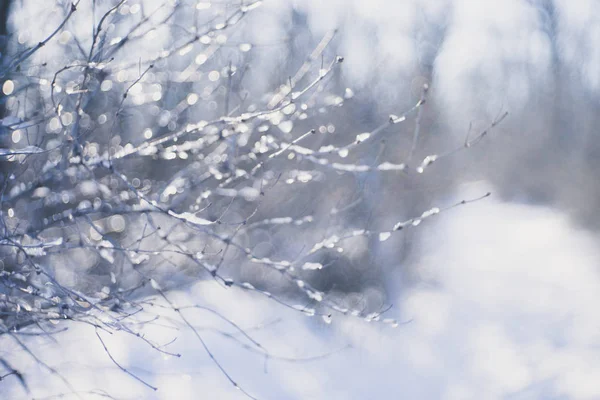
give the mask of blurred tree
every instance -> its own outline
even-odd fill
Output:
[[[4,56],[5,49],[8,42],[8,22],[11,0],[3,0],[0,4],[0,55]]]

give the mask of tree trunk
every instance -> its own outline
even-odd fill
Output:
[[[0,0],[0,54],[1,52],[0,59],[0,65],[3,63],[4,53],[6,49],[8,40],[8,22],[10,6],[12,0]]]

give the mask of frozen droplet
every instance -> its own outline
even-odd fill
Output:
[[[306,262],[302,267],[302,269],[307,270],[319,270],[323,268],[323,265],[320,263]]]
[[[335,150],[335,147],[332,145],[326,145],[328,146],[323,146],[317,151],[320,153],[329,153]]]
[[[405,120],[406,120],[406,116],[402,116],[400,117],[396,115],[392,114],[389,117],[389,119],[390,123],[395,124],[402,122]]]
[[[240,285],[245,288],[250,290],[254,290],[255,289],[253,285],[248,282],[245,282]]]
[[[2,92],[7,96],[12,94],[15,88],[15,86],[14,81],[10,80],[6,80],[3,84],[2,88]]]
[[[278,128],[284,133],[290,133],[292,130],[293,126],[293,122],[289,120],[285,120],[287,121],[282,121],[282,122],[278,124]]]
[[[336,163],[331,164],[331,166],[335,169],[342,171],[353,172],[366,172],[370,170],[372,168],[368,165],[346,164]]]
[[[406,169],[406,165],[404,163],[400,164],[394,164],[387,162],[381,163],[383,164],[378,165],[377,169],[381,171],[391,171],[393,170],[402,171]]]
[[[263,1],[261,0],[259,0],[244,6],[241,9],[241,11],[245,13],[253,10],[262,5]]]
[[[60,314],[56,313],[58,312],[51,311],[47,313],[47,317],[49,318],[53,318],[56,319],[60,318]]]
[[[248,43],[243,43],[238,46],[239,50],[243,52],[247,52],[251,50],[252,48],[252,44]]]
[[[156,290],[161,290],[160,286],[156,280],[152,279],[150,279],[151,286]]]
[[[306,308],[301,311],[305,314],[305,315],[311,317],[315,315],[316,313],[315,309],[311,308]]]
[[[383,232],[379,233],[379,241],[382,242],[383,242],[389,239],[391,235],[391,232]]]
[[[426,157],[425,157],[420,166],[416,168],[417,172],[419,173],[423,173],[425,169],[435,161],[437,160],[438,156],[436,155],[430,155]]]
[[[344,97],[345,99],[349,99],[353,97],[354,97],[354,93],[352,89],[348,88],[346,88],[344,93]]]
[[[414,219],[412,222],[413,227],[414,226],[418,226],[422,221],[420,218],[416,218],[418,219]]]
[[[174,212],[169,212],[169,214],[176,218],[183,219],[192,224],[197,225],[208,225],[213,224],[213,222],[196,216],[194,213],[186,212],[179,214],[178,214]]]
[[[183,56],[191,51],[193,47],[194,46],[190,44],[190,45],[184,47],[179,51],[179,55],[182,56]]]
[[[325,323],[330,324],[331,324],[332,320],[332,315],[330,314],[326,315],[322,315],[322,318]]]
[[[379,313],[371,313],[364,317],[364,320],[367,322],[378,321],[379,319]]]
[[[422,214],[421,218],[425,218],[438,214],[440,211],[440,209],[436,207],[433,208],[422,213]]]
[[[297,180],[303,183],[306,183],[312,180],[313,179],[313,175],[310,172],[306,171],[299,171],[297,176]]]
[[[365,132],[365,133],[358,134],[356,137],[356,142],[359,143],[364,141],[368,139],[371,135],[369,132]]]
[[[343,148],[338,151],[338,155],[343,158],[347,157],[349,153],[349,152],[347,148]]]
[[[321,302],[323,299],[323,293],[319,292],[311,291],[313,290],[306,289],[305,291],[309,298],[310,298],[316,301]]]
[[[296,105],[295,103],[291,103],[284,107],[282,111],[285,115],[290,115],[294,113],[296,109]]]

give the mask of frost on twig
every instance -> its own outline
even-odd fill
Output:
[[[249,43],[242,28],[262,2],[214,2],[206,9],[193,0],[154,3],[118,1],[75,3],[66,8],[50,2],[55,12],[63,11],[55,28],[36,44],[13,43],[10,55],[0,67],[0,75],[7,83],[2,95],[7,114],[0,116],[0,128],[7,139],[0,149],[0,337],[9,338],[74,394],[69,378],[43,360],[26,338],[57,335],[73,323],[94,327],[96,344],[115,367],[148,390],[161,389],[113,354],[105,338],[117,332],[132,336],[157,354],[186,357],[143,332],[165,309],[192,332],[223,380],[253,399],[242,378],[232,375],[188,316],[196,310],[217,315],[235,331],[219,333],[243,344],[260,356],[294,362],[316,360],[327,355],[296,358],[273,353],[225,315],[200,304],[179,307],[172,299],[172,290],[201,279],[229,290],[232,297],[242,291],[267,299],[285,309],[330,325],[341,317],[394,326],[407,322],[386,315],[391,307],[384,301],[374,305],[362,300],[360,282],[345,290],[335,277],[342,260],[351,260],[361,238],[383,243],[406,228],[412,228],[448,209],[431,207],[407,220],[393,223],[386,214],[386,227],[374,224],[364,216],[383,211],[398,216],[398,207],[366,200],[373,177],[389,176],[399,181],[412,173],[413,154],[423,133],[420,121],[427,111],[426,86],[419,101],[379,120],[371,126],[361,126],[344,108],[356,98],[353,90],[338,84],[344,58],[335,53],[336,31],[326,32],[292,75],[273,75],[264,87],[253,84],[254,60],[260,56],[261,43]],[[0,358],[0,385],[13,378],[28,390],[28,372],[15,368],[11,360]],[[394,135],[412,137],[408,153],[385,151],[385,140]],[[463,148],[472,147],[503,119],[505,114],[482,133],[468,137]],[[74,28],[88,12],[94,27],[83,33]],[[416,170],[420,172],[444,155],[429,155]]]

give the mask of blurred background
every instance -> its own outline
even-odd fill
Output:
[[[390,114],[401,115],[418,102],[427,83],[426,103],[403,122],[386,128],[382,140],[347,159],[356,164],[407,163],[407,170],[400,173],[313,173],[314,182],[299,192],[293,185],[274,188],[256,218],[314,215],[317,222],[295,233],[285,227],[259,230],[243,238],[259,257],[292,259],[309,245],[344,230],[366,228],[384,231],[396,222],[410,219],[433,207],[443,208],[491,192],[492,197],[451,209],[382,241],[378,236],[351,238],[341,255],[329,252],[314,260],[327,267],[304,278],[350,308],[381,311],[400,322],[397,328],[340,315],[329,321],[307,317],[251,292],[220,287],[205,279],[195,279],[184,264],[171,287],[177,304],[202,304],[218,310],[247,330],[277,358],[257,354],[223,334],[232,327],[202,311],[189,311],[188,317],[199,327],[215,355],[239,385],[259,399],[357,399],[380,398],[449,399],[600,399],[600,317],[595,310],[600,294],[597,202],[599,197],[600,142],[597,133],[600,81],[600,1],[592,0],[388,0],[266,1],[246,16],[226,40],[229,45],[212,57],[210,46],[171,58],[157,68],[168,73],[191,74],[190,59],[207,71],[154,89],[149,83],[139,94],[154,96],[159,108],[141,108],[124,124],[122,140],[135,142],[149,127],[167,130],[172,119],[163,112],[185,99],[197,107],[183,117],[209,120],[221,114],[226,93],[217,86],[227,65],[249,66],[243,88],[246,98],[266,103],[324,41],[328,43],[313,63],[326,65],[338,54],[345,58],[306,120],[269,122],[282,135],[323,128],[332,139],[317,138],[306,147],[346,143],[386,122]],[[245,397],[222,376],[190,331],[169,323],[146,326],[146,334],[161,343],[176,339],[168,349],[182,353],[182,358],[161,355],[134,338],[117,332],[104,338],[118,362],[159,388],[155,393],[115,367],[88,326],[70,326],[66,333],[35,339],[39,357],[69,379],[84,399],[108,393],[118,399],[236,399]],[[15,0],[11,5],[9,23],[23,45],[39,43],[64,18],[67,2]],[[151,39],[143,37],[118,62],[141,66],[146,54],[172,49],[188,19],[221,16],[231,4],[199,1],[195,6],[205,17],[177,12]],[[62,34],[36,54],[33,63],[46,63],[35,72],[56,71],[92,27],[91,1],[82,1],[68,26],[69,34]],[[0,351],[31,374],[30,386],[34,398],[45,398],[72,391],[12,343]],[[286,296],[289,290],[276,276],[242,263],[230,253],[230,274]],[[131,162],[127,167],[142,179],[161,179],[165,166]],[[149,9],[174,7],[175,1],[146,0],[128,3],[121,15],[135,14],[136,3]],[[19,385],[8,379],[0,384],[0,395],[11,399],[28,398]],[[508,116],[471,148],[462,148],[467,138],[485,130],[507,110]],[[416,169],[427,155],[443,155],[420,174]],[[244,217],[247,205],[229,210],[232,221]],[[99,104],[121,101],[107,89]],[[64,279],[85,285],[67,270]],[[108,7],[111,1],[97,1],[99,7]],[[198,92],[194,102],[187,95]]]

